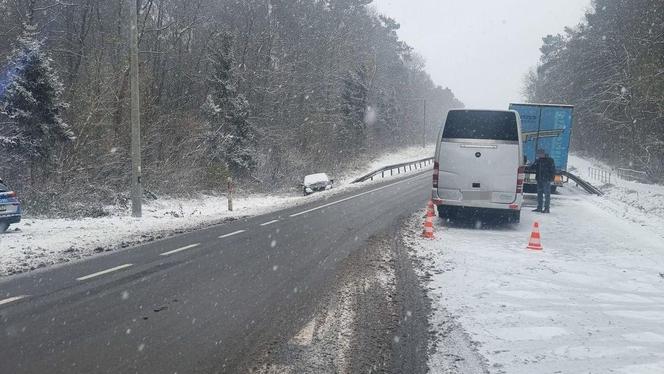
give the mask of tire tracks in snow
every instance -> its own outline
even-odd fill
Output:
[[[427,373],[428,325],[429,304],[413,268],[411,259],[400,237],[402,220],[398,220],[386,231],[371,237],[363,247],[345,259],[330,290],[318,307],[316,312],[287,343],[265,355],[267,359],[255,368],[257,373],[414,373]]]

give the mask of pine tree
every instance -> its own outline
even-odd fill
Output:
[[[73,133],[61,117],[61,113],[68,106],[62,99],[63,87],[55,70],[51,65],[52,60],[43,49],[43,42],[38,39],[35,25],[25,24],[23,34],[19,39],[16,48],[9,60],[9,67],[3,89],[0,93],[0,111],[8,120],[3,122],[0,132],[0,145],[13,159],[33,162],[51,160],[57,144],[75,139]]]
[[[235,65],[233,53],[233,38],[227,34],[222,34],[208,52],[208,56],[211,72],[207,80],[210,91],[203,109],[208,121],[208,129],[205,134],[206,158],[209,167],[225,165],[233,175],[240,176],[250,173],[256,169],[257,141],[258,133],[254,127],[249,121],[249,113],[250,105],[244,95],[238,93],[236,79],[233,73]]]

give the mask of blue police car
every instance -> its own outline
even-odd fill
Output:
[[[21,210],[20,203],[15,192],[10,190],[8,186],[0,179],[0,234],[6,231],[10,224],[18,223],[21,219]]]

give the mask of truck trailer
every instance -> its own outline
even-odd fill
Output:
[[[574,106],[568,105],[522,103],[511,103],[509,109],[519,113],[521,119],[524,159],[525,165],[530,165],[535,161],[537,149],[542,149],[554,160],[557,171],[552,189],[554,192],[557,187],[562,187],[565,181],[563,177],[567,170],[569,151],[573,122]],[[526,175],[524,187],[524,192],[536,192],[536,175],[526,167]]]

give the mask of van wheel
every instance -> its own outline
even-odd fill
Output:
[[[0,225],[0,233],[5,233],[9,226],[9,224],[5,222],[1,222]]]
[[[519,211],[517,212],[513,212],[509,215],[508,220],[509,223],[518,224],[520,223],[520,218],[521,212]]]

